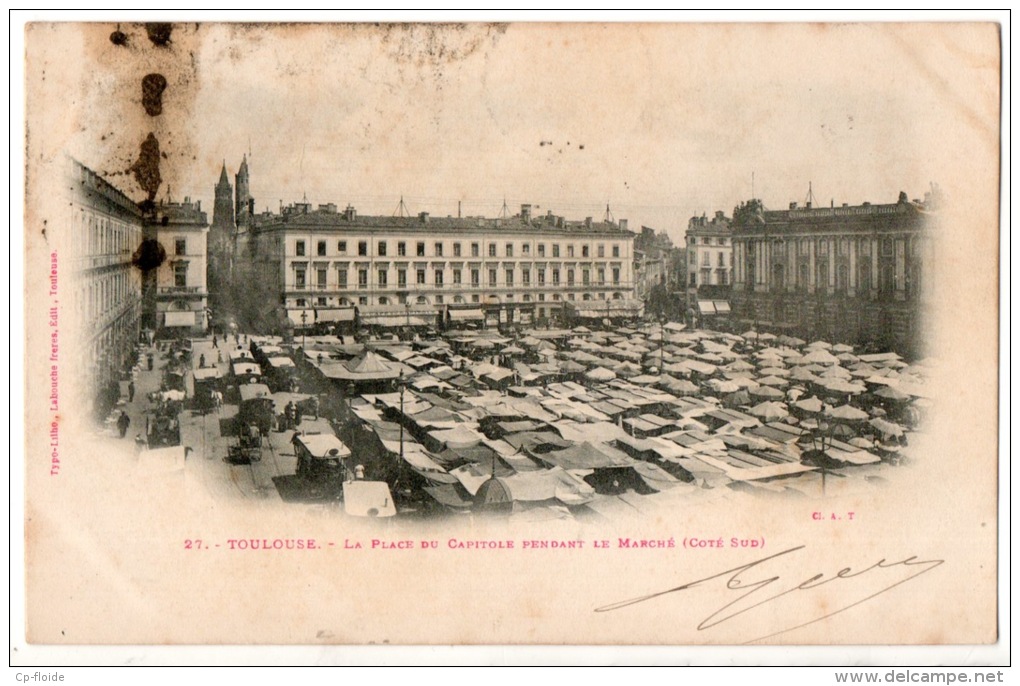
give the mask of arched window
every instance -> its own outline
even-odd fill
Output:
[[[895,269],[891,264],[886,266],[882,267],[880,274],[880,290],[885,293],[891,293],[895,288]]]
[[[785,286],[785,265],[781,263],[773,264],[772,284],[771,285],[774,290],[783,290]]]
[[[816,288],[825,289],[828,285],[828,261],[823,259],[816,262]]]
[[[872,279],[871,266],[870,262],[864,262],[860,265],[858,279],[858,290],[863,294],[867,295],[872,288]]]
[[[846,292],[849,286],[849,268],[845,265],[839,265],[837,268],[837,282],[836,287],[839,292]]]

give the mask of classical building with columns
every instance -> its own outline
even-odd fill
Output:
[[[734,209],[732,225],[733,259],[733,282],[731,300],[734,318],[746,325],[811,339],[824,338],[917,355],[922,341],[922,317],[930,292],[926,271],[932,263],[932,236],[938,221],[939,192],[935,186],[922,200],[910,200],[903,192],[896,203],[822,207],[790,205],[787,210],[766,210],[759,199],[749,200]]]

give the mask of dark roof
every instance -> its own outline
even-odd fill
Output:
[[[618,224],[606,222],[565,221],[559,224],[543,216],[526,222],[519,216],[498,219],[492,218],[421,217],[365,216],[359,215],[351,217],[342,212],[317,210],[306,212],[295,212],[280,214],[264,214],[256,217],[256,226],[261,232],[282,229],[333,228],[340,230],[373,229],[404,230],[412,232],[459,231],[466,233],[477,233],[479,229],[497,229],[501,231],[555,235],[570,234],[610,234],[621,237],[634,236],[633,232],[621,228]]]

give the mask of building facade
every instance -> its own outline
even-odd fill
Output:
[[[733,244],[735,269],[732,300],[734,315],[747,324],[779,330],[805,338],[822,338],[917,355],[922,341],[921,319],[930,290],[924,279],[925,266],[931,263],[931,238],[938,215],[939,195],[936,187],[921,200],[909,201],[903,192],[896,203],[818,208],[791,203],[788,210],[766,211],[759,200],[748,201],[734,210]]]
[[[470,322],[488,326],[532,325],[572,318],[617,318],[638,316],[641,307],[634,297],[633,235],[622,222],[569,221],[551,214],[533,217],[530,205],[523,205],[518,216],[498,218],[435,218],[424,212],[415,217],[359,216],[353,206],[339,212],[336,206],[299,203],[284,209],[280,214],[257,215],[248,245],[239,252],[255,266],[252,281],[266,290],[251,298],[253,306],[264,308],[267,301],[294,330],[354,321],[360,326],[453,326]]]
[[[155,216],[146,226],[146,230],[162,247],[165,259],[151,274],[153,288],[147,288],[146,306],[153,314],[152,318],[159,336],[192,335],[205,333],[208,323],[208,299],[207,278],[208,260],[207,245],[209,229],[205,213],[201,209],[201,203],[185,198],[183,203],[161,202],[155,207]],[[148,296],[153,292],[154,298]]]
[[[686,296],[688,317],[719,325],[719,319],[728,317],[731,309],[729,303],[732,284],[733,263],[732,220],[721,211],[717,211],[710,220],[706,215],[691,217],[686,233]]]
[[[68,199],[69,247],[73,288],[72,319],[75,323],[76,365],[87,381],[86,401],[92,409],[117,381],[127,366],[140,333],[142,276],[133,261],[143,239],[142,213],[136,203],[97,174],[77,161],[68,160]]]

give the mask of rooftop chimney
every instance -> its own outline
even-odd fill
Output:
[[[532,207],[531,204],[521,204],[521,217],[522,221],[526,222],[530,222],[531,218],[531,211]]]
[[[797,209],[797,202],[795,201],[789,203],[789,209],[792,210],[793,210]]]
[[[419,214],[419,218],[421,222],[422,223],[426,223],[426,225],[429,221],[429,213],[427,212],[420,212]]]
[[[619,221],[619,225],[620,229],[626,231],[628,227],[628,220],[626,219],[620,219]]]

